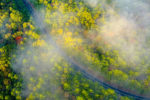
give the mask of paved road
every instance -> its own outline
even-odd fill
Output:
[[[105,88],[110,88],[112,89],[117,93],[123,96],[127,96],[132,97],[136,100],[150,100],[150,98],[142,97],[144,96],[135,95],[135,94],[124,91],[116,87],[109,85],[111,84],[106,83],[100,79],[100,78],[95,75],[92,74],[90,70],[90,72],[87,70],[83,68],[83,66],[74,61],[74,60],[67,57],[64,52],[61,54],[65,54],[63,55],[66,59],[67,58],[68,61],[72,63],[72,67],[77,71],[80,71],[83,75],[85,77],[88,79],[93,80],[91,81],[97,82]],[[35,12],[34,6],[27,0],[22,0],[29,11],[33,16],[36,21],[39,21],[37,22],[42,24],[44,22],[40,20],[40,16],[37,16]],[[41,32],[48,33],[48,31],[46,29],[42,28],[40,28],[40,30]],[[54,42],[53,43],[51,43],[55,45],[57,49],[61,49],[59,47],[58,48]],[[16,0],[17,3],[18,0]]]

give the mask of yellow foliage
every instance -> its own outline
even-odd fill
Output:
[[[37,47],[39,46],[42,47],[46,46],[46,44],[44,40],[42,40],[38,39],[37,41],[33,42],[32,46],[33,45],[34,47],[38,46]]]
[[[12,11],[10,14],[10,20],[14,22],[21,22],[22,21],[22,17],[19,12],[20,11],[17,11],[11,8],[10,10]]]
[[[32,24],[28,22],[24,22],[23,25],[24,30],[25,28],[30,27],[31,30],[34,30],[35,28]]]
[[[60,35],[63,34],[63,29],[58,29],[58,32]]]
[[[4,21],[5,21],[8,16],[8,12],[4,12],[2,15],[0,11],[0,28],[2,26]]]
[[[73,32],[67,32],[67,33],[63,35],[64,42],[64,46],[68,48],[72,48],[76,47],[76,46],[81,44],[82,43],[82,39],[80,38],[73,38],[72,33]]]
[[[28,25],[28,23],[26,22],[23,23],[23,28],[26,28]]]
[[[10,25],[12,29],[16,29],[17,27],[16,23],[12,22]]]
[[[33,39],[39,39],[40,37],[38,34],[30,30],[28,31],[26,31],[25,34],[29,36]]]
[[[5,79],[4,82],[5,85],[8,85],[9,84],[9,80],[7,79]]]
[[[35,96],[31,93],[27,99],[25,100],[35,100]]]
[[[8,39],[11,35],[11,33],[7,33],[6,35],[5,33],[5,39]]]
[[[35,69],[35,67],[34,66],[30,66],[29,70],[32,71],[36,70]]]
[[[15,33],[11,36],[14,38],[18,36],[20,36],[24,33],[21,31],[19,31]]]
[[[21,96],[17,95],[19,96],[16,96],[16,100],[21,100]]]
[[[10,24],[6,24],[5,26],[10,29],[11,27],[11,25]]]

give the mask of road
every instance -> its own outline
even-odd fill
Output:
[[[114,90],[116,93],[121,95],[122,96],[127,96],[132,97],[136,100],[150,100],[150,98],[145,97],[137,95],[136,94],[125,91],[113,86],[112,85],[107,83],[102,80],[104,79],[101,79],[97,76],[92,73],[94,73],[91,69],[90,71],[85,69],[85,67],[83,67],[83,66],[79,64],[75,61],[72,59],[68,58],[64,52],[62,51],[64,53],[61,53],[65,55],[62,55],[66,57],[64,58],[67,58],[68,61],[71,62],[72,66],[76,71],[80,71],[83,75],[85,77],[88,79],[93,80],[91,81],[97,82],[105,88],[109,88]],[[38,23],[40,23],[44,25],[43,21],[41,19],[40,21],[40,16],[35,13],[36,11],[33,5],[27,0],[22,0],[32,16],[33,16],[34,20],[35,18],[37,22],[38,20]],[[45,33],[49,33],[48,32],[44,27],[41,28],[40,26],[40,31]],[[58,46],[57,47],[55,42],[51,43],[55,45],[57,49],[60,49]],[[17,3],[18,0],[16,0]]]

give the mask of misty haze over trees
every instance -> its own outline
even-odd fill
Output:
[[[150,54],[150,2],[146,0],[74,0],[0,0],[0,100],[150,100]]]

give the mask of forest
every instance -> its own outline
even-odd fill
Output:
[[[150,100],[150,54],[150,2],[147,0],[139,1],[141,0],[0,0],[0,100]]]

